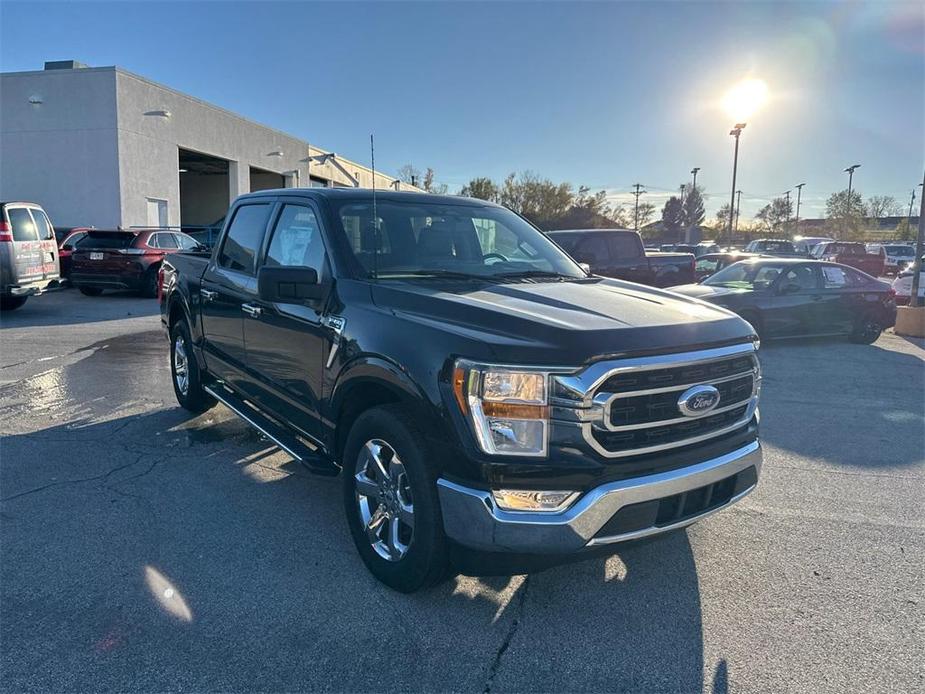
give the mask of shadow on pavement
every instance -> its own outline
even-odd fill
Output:
[[[873,468],[917,465],[922,462],[925,430],[925,352],[917,354],[918,348],[900,344],[895,336],[884,336],[874,345],[859,345],[833,340],[807,340],[769,343],[762,346],[760,354],[763,375],[761,407],[762,419],[761,434],[766,444],[838,465]]]
[[[0,474],[4,541],[2,546],[3,666],[5,683],[13,689],[254,690],[422,691],[514,689],[571,690],[699,691],[703,683],[702,627],[696,565],[684,532],[530,575],[475,579],[459,576],[433,589],[409,596],[394,593],[374,580],[361,563],[346,528],[338,481],[314,477],[220,407],[195,418],[176,408],[104,421],[72,421],[4,438]]]

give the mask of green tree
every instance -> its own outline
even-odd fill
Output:
[[[684,228],[685,215],[682,203],[679,197],[675,196],[671,196],[665,204],[662,211],[662,223],[665,231],[666,237],[681,241]]]
[[[461,189],[460,195],[489,201],[496,202],[500,199],[500,191],[498,187],[490,178],[484,177],[478,177],[473,179]]]
[[[683,204],[683,227],[688,228],[701,225],[705,218],[705,214],[704,203],[700,188],[699,186],[689,190],[684,199]]]
[[[755,219],[760,221],[768,233],[773,234],[786,233],[785,224],[791,219],[793,211],[793,203],[785,197],[774,198],[771,203],[765,206],[756,214]]]
[[[826,203],[826,231],[835,238],[842,240],[851,240],[859,238],[862,234],[867,210],[863,202],[861,194],[856,191],[851,191],[850,197],[847,190],[831,194]]]

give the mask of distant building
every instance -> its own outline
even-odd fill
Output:
[[[44,70],[0,74],[0,199],[40,202],[58,226],[92,225],[103,228],[149,225],[208,225],[222,217],[234,196],[251,191],[282,187],[333,186],[372,187],[372,170],[294,137],[116,67],[90,68],[75,61],[47,62]],[[377,172],[374,182],[378,188],[416,189]]]

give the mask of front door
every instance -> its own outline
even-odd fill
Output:
[[[210,372],[240,390],[245,380],[244,305],[256,297],[256,262],[272,207],[270,203],[243,204],[237,207],[220,250],[209,264],[202,278],[200,293],[205,358]]]
[[[764,311],[764,325],[767,335],[777,337],[804,335],[819,332],[816,317],[822,296],[819,284],[818,274],[813,266],[808,264],[782,268],[781,275],[771,287],[770,306]]]
[[[167,201],[162,199],[146,198],[146,222],[149,227],[166,227],[168,223],[167,206]]]
[[[330,330],[323,325],[321,307],[304,304],[263,302],[257,299],[251,303],[258,309],[244,319],[244,335],[250,379],[248,390],[257,389],[256,395],[263,405],[313,438],[320,436],[319,407],[325,356],[330,345]],[[283,202],[276,214],[263,265],[311,267],[317,271],[320,282],[330,282],[318,213],[304,201]]]

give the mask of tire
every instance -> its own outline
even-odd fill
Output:
[[[858,320],[853,331],[850,336],[851,341],[858,344],[872,344],[879,338],[882,333],[883,329],[882,325],[874,318],[870,316],[865,316]]]
[[[447,577],[449,564],[448,543],[444,533],[433,462],[436,458],[426,442],[427,438],[416,423],[416,419],[408,408],[396,404],[371,409],[360,415],[349,432],[344,449],[343,498],[349,528],[358,552],[369,570],[378,580],[396,591],[409,593],[434,585]],[[367,529],[377,517],[379,526],[368,534]],[[387,474],[383,475],[373,461],[379,459]],[[408,526],[409,511],[414,526]]]
[[[0,297],[0,310],[5,311],[12,311],[22,307],[27,301],[28,297],[2,296],[4,297]]]
[[[215,398],[206,393],[202,386],[202,374],[192,349],[192,341],[186,320],[180,320],[171,328],[170,351],[170,361],[172,382],[175,395],[180,406],[189,411],[197,414],[206,411],[216,404]]]
[[[142,297],[149,298],[157,298],[157,289],[158,267],[154,267],[148,270],[147,270],[142,281],[139,293]]]
[[[103,289],[98,287],[84,286],[80,286],[79,289],[80,293],[86,296],[95,297],[99,296],[103,293]]]

